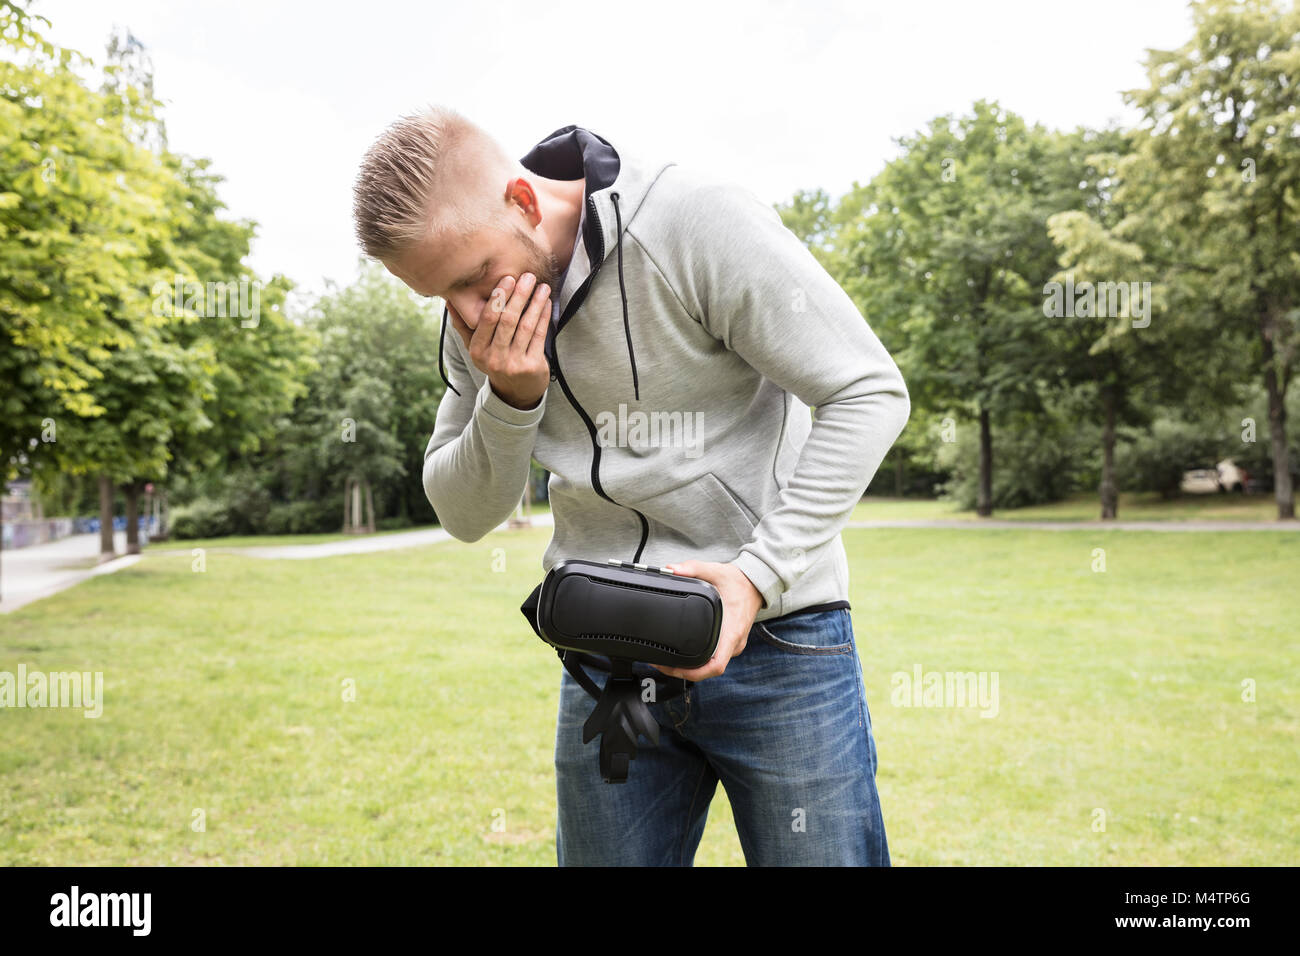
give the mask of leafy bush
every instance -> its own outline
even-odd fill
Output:
[[[271,497],[265,489],[253,483],[247,475],[235,474],[227,477],[224,483],[222,500],[230,517],[233,533],[243,535],[263,533],[271,507]]]
[[[339,532],[342,522],[341,505],[337,502],[305,501],[275,504],[270,507],[261,531],[267,534],[299,534]]]
[[[1116,478],[1120,488],[1127,491],[1158,491],[1165,499],[1178,495],[1183,472],[1189,469],[1211,466],[1225,455],[1223,437],[1209,431],[1204,424],[1185,420],[1162,417],[1156,419],[1148,430],[1117,443],[1116,456]]]
[[[224,503],[206,498],[200,498],[187,505],[174,508],[171,513],[170,528],[171,535],[178,539],[195,539],[227,536],[234,533],[230,517]]]
[[[1079,488],[1096,486],[1099,475],[1100,447],[1097,427],[1060,417],[1042,416],[993,429],[993,504],[995,509],[1009,509],[1060,500]],[[979,438],[977,423],[966,421],[956,427],[956,441],[944,445],[937,456],[939,464],[950,468],[952,477],[941,485],[945,498],[968,510],[977,506]]]

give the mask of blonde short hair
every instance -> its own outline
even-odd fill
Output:
[[[427,237],[459,239],[498,221],[506,209],[505,182],[520,169],[496,140],[455,110],[437,106],[400,118],[381,135],[365,154],[353,190],[356,236],[366,255],[385,260]]]

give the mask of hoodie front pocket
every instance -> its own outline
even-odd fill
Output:
[[[755,525],[749,514],[713,473],[705,473],[689,483],[631,504],[649,519],[701,552],[735,551],[740,545],[749,541]]]

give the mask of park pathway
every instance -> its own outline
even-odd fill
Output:
[[[103,564],[97,564],[99,552],[99,533],[73,535],[52,543],[5,551],[0,558],[0,613],[8,613],[36,600],[52,595],[95,575],[111,573],[136,563],[143,557],[191,556],[190,548],[160,548],[152,551],[146,546],[143,555],[125,556],[125,532],[117,532],[114,545],[121,556]],[[286,546],[208,547],[209,552],[240,554],[257,558],[299,560],[388,551],[428,545],[451,540],[449,533],[439,527],[313,544]],[[531,517],[533,526],[551,526],[554,520],[548,512]],[[505,530],[508,525],[503,524],[495,530]]]
[[[91,576],[114,572],[140,561],[140,555],[125,555],[126,543],[125,531],[115,533],[115,547],[120,557],[103,564],[98,563],[100,543],[99,533],[75,534],[50,543],[4,551],[0,558],[0,613],[6,613],[72,586]]]

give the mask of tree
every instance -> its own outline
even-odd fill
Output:
[[[219,216],[225,208],[217,193],[221,178],[210,171],[210,162],[166,154],[174,172],[173,229],[169,246],[162,253],[171,270],[169,287],[157,290],[165,301],[159,308],[185,317],[174,329],[175,340],[188,352],[202,356],[211,381],[204,395],[202,419],[192,421],[197,427],[177,429],[168,445],[171,476],[224,471],[228,464],[258,451],[268,439],[279,435],[283,418],[307,390],[307,378],[315,368],[315,335],[286,316],[285,299],[292,285],[279,274],[265,283],[245,264],[256,225],[247,221],[231,221]],[[181,301],[176,301],[175,289],[181,289]]]
[[[1161,238],[1145,230],[1130,230],[1128,239],[1117,238],[1115,228],[1133,212],[1114,195],[1119,167],[1131,150],[1130,138],[1116,129],[1099,131],[1079,130],[1069,136],[1079,159],[1081,208],[1049,217],[1049,233],[1060,248],[1062,271],[1052,277],[1052,293],[1044,305],[1068,305],[1053,317],[1049,341],[1058,368],[1052,377],[1067,387],[1087,393],[1101,434],[1100,511],[1102,519],[1117,518],[1120,480],[1115,471],[1115,450],[1121,428],[1148,428],[1159,406],[1231,400],[1235,370],[1225,361],[1221,333],[1195,297],[1189,297],[1181,285],[1165,283],[1150,263]]]
[[[0,369],[21,388],[3,395],[5,417],[0,426],[0,460],[48,482],[55,473],[99,476],[103,553],[111,555],[114,488],[126,494],[129,550],[139,550],[134,521],[143,484],[223,461],[227,455],[256,449],[304,386],[306,334],[282,315],[288,283],[279,276],[264,284],[244,264],[254,229],[253,223],[225,221],[209,164],[168,153],[144,47],[128,33],[114,38],[100,91],[89,90],[73,68],[83,59],[40,40],[25,12],[5,3],[0,34],[14,56],[0,64],[0,359]]]
[[[147,271],[151,224],[159,218],[162,174],[156,157],[132,143],[103,94],[87,89],[75,70],[84,60],[74,52],[53,47],[39,32],[43,18],[33,17],[15,3],[0,5],[0,199],[0,376],[8,385],[0,396],[0,459],[6,480],[16,469],[33,470],[77,460],[79,451],[67,443],[68,428],[80,418],[104,414],[90,388],[102,375],[100,365],[112,349],[131,347],[137,327],[131,316],[145,314],[139,280]]]
[[[345,502],[345,517],[352,501],[349,490],[354,479],[363,503],[373,500],[372,514],[406,523],[432,519],[421,481],[423,457],[443,390],[436,359],[439,325],[438,305],[416,297],[377,263],[366,263],[355,283],[342,289],[331,287],[304,316],[305,333],[311,336],[315,368],[304,378],[306,389],[289,412],[274,419],[279,438],[274,445],[229,459],[225,467],[245,470],[276,508],[296,506],[304,509],[321,501]],[[217,494],[215,482],[202,490]]]
[[[312,384],[320,397],[315,428],[325,467],[337,474],[356,477],[367,495],[383,487],[387,509],[408,520],[428,510],[421,480],[424,453],[443,388],[432,353],[438,338],[439,320],[433,305],[417,298],[376,263],[366,263],[354,285],[326,294],[316,305],[310,326],[321,336],[320,372]]]
[[[1133,155],[1119,166],[1118,198],[1135,211],[1112,230],[1120,241],[1141,234],[1160,237],[1149,244],[1148,261],[1161,270],[1167,285],[1177,287],[1213,316],[1262,377],[1266,395],[1278,519],[1295,518],[1293,482],[1289,464],[1286,399],[1300,350],[1300,43],[1300,7],[1282,8],[1272,0],[1221,1],[1193,3],[1194,37],[1175,51],[1150,51],[1145,63],[1150,86],[1124,94],[1143,113]]]
[[[1042,312],[1042,279],[1055,271],[1055,252],[1045,226],[1049,215],[1079,205],[1075,158],[1061,139],[990,102],[978,101],[969,116],[936,118],[924,132],[899,140],[902,153],[865,187],[856,187],[836,211],[842,225],[832,232],[837,251],[834,261],[844,287],[884,335],[889,335],[917,408],[965,408],[979,425],[978,515],[989,516],[993,509],[993,426],[996,418],[1040,411],[1047,329]]]

